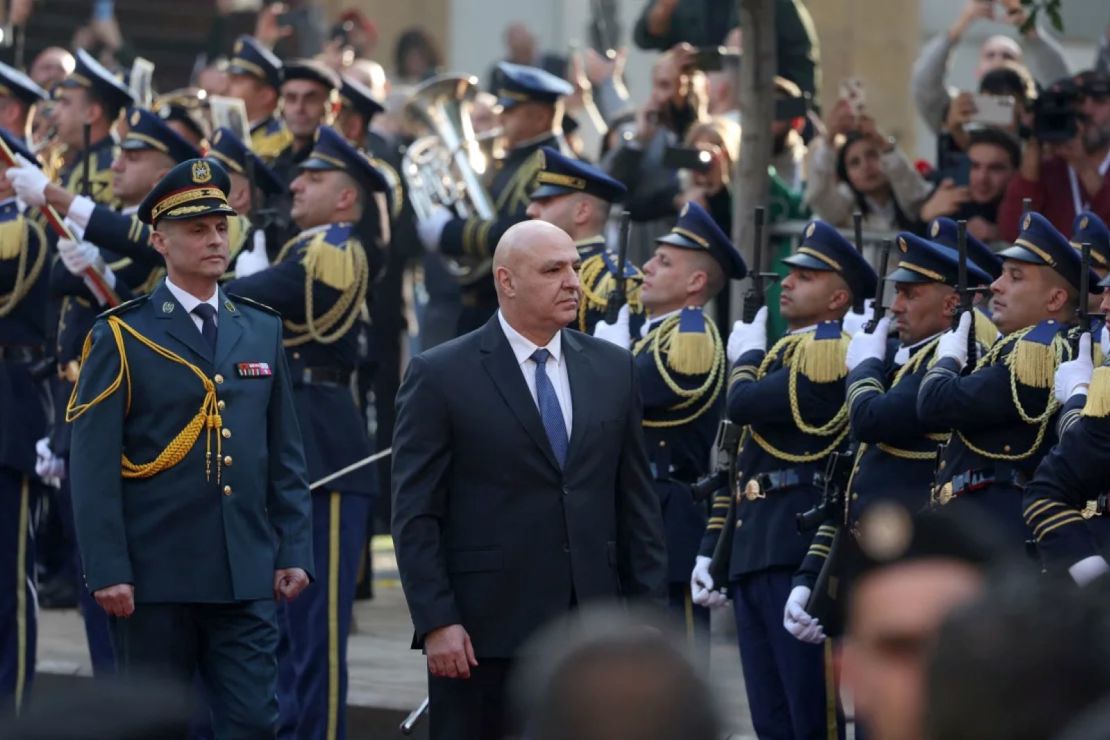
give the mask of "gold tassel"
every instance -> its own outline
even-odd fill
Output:
[[[20,215],[9,221],[0,224],[0,260],[9,260],[17,258],[24,250],[26,246],[26,237],[27,231],[24,227],[23,216]]]
[[[355,280],[355,270],[353,250],[349,244],[338,247],[327,242],[322,234],[318,234],[306,249],[303,259],[303,265],[306,272],[321,283],[340,291],[348,289]]]
[[[1088,390],[1086,403],[1080,415],[1085,416],[1103,418],[1110,416],[1110,367],[1097,367],[1094,371]]]
[[[1016,375],[1017,380],[1024,385],[1037,388],[1052,388],[1056,367],[1056,360],[1053,344],[1045,345],[1038,342],[1019,340],[1012,356],[1011,365]]]
[[[973,312],[975,327],[975,337],[977,342],[982,346],[986,348],[990,348],[998,338],[999,332],[997,328],[991,320],[987,316],[977,309]]]
[[[676,327],[670,338],[667,354],[667,365],[676,372],[688,375],[699,375],[707,373],[712,369],[716,354],[713,340],[709,332],[679,332]]]
[[[843,336],[837,339],[825,339],[819,340],[809,335],[805,345],[796,357],[800,356],[800,371],[803,376],[815,383],[827,383],[837,381],[847,376],[847,367],[845,361],[849,339]]]

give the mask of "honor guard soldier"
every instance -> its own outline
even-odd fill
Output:
[[[0,61],[0,103],[3,103],[0,115],[0,128],[10,133],[21,143],[30,140],[32,111],[36,105],[47,100],[49,96],[43,89],[24,73]]]
[[[627,317],[613,325],[599,321],[594,335],[633,351],[643,405],[643,429],[663,516],[668,558],[669,603],[703,659],[708,660],[709,609],[691,602],[690,576],[707,523],[708,503],[694,499],[692,485],[705,475],[722,411],[728,366],[723,343],[716,326],[704,312],[704,306],[733,280],[742,280],[748,272],[744,260],[708,212],[694,202],[685,205],[672,231],[659,237],[653,257],[643,266],[644,285],[639,295],[648,314],[644,333],[630,338]],[[589,295],[583,280],[583,293]]]
[[[317,480],[371,455],[366,425],[351,392],[351,375],[358,363],[358,321],[365,302],[369,281],[367,256],[353,229],[363,210],[387,185],[366,155],[349,145],[333,128],[321,126],[315,146],[291,186],[293,196],[292,219],[305,230],[285,245],[273,267],[229,283],[227,289],[275,307],[284,317],[284,342],[294,379],[294,394],[311,480]],[[346,651],[357,572],[366,539],[366,528],[376,483],[373,466],[365,466],[313,492],[314,547],[319,581],[303,598],[286,609],[290,653],[283,656],[282,721],[298,737],[344,737],[347,678]]]
[[[44,358],[48,334],[47,319],[47,239],[38,224],[22,214],[14,192],[7,179],[0,177],[0,528],[0,558],[5,576],[0,580],[0,705],[4,713],[18,712],[30,688],[35,665],[38,608],[35,596],[35,551],[32,538],[32,516],[43,485],[36,475],[36,441],[46,435],[47,419],[42,390],[31,369]],[[34,162],[34,155],[22,145],[20,137],[2,129],[0,136],[9,149]]]
[[[926,426],[917,417],[917,397],[920,383],[935,358],[940,336],[951,327],[959,302],[957,287],[959,259],[956,251],[903,231],[896,239],[901,264],[884,279],[896,288],[890,311],[894,320],[885,317],[854,334],[845,356],[848,373],[846,381],[850,436],[855,446],[851,473],[848,479],[843,506],[828,512],[830,519],[818,527],[809,550],[795,579],[784,621],[785,629],[805,642],[821,642],[827,626],[805,611],[820,572],[831,557],[838,530],[843,526],[854,538],[862,513],[875,502],[892,500],[905,510],[917,513],[929,505],[939,443],[948,440],[948,428]],[[970,285],[988,285],[992,280],[988,273],[969,261],[966,274]],[[891,327],[896,332],[897,342],[887,341]],[[844,589],[843,579],[838,577],[836,589]]]
[[[595,326],[605,316],[610,295],[617,285],[618,261],[617,251],[607,248],[605,232],[612,204],[620,201],[627,192],[626,187],[594,166],[568,157],[549,147],[543,147],[539,155],[540,170],[535,175],[535,187],[530,196],[531,202],[526,211],[528,218],[537,218],[558,226],[574,239],[582,261],[579,270],[582,294],[576,326],[580,331],[592,334]],[[625,304],[630,309],[624,313],[631,327],[631,336],[638,337],[644,313],[640,298],[640,286],[644,276],[633,265],[625,264],[626,289]]]
[[[1110,365],[1105,361],[1096,369],[1091,355],[1092,341],[1089,334],[1082,334],[1076,358],[1060,365],[1055,378],[1056,400],[1065,405],[1059,424],[1059,443],[1043,458],[1024,493],[1023,515],[1034,536],[1044,568],[1052,572],[1066,571],[1082,586],[1110,570],[1106,559],[1110,554],[1110,478],[1105,463],[1110,447]],[[1110,310],[1110,276],[1098,283],[1103,290],[1100,308],[1104,313]],[[1105,337],[1107,332],[1104,326],[1100,334]],[[1104,345],[1103,356],[1110,356]]]
[[[1076,249],[1081,249],[1084,242],[1090,246],[1090,268],[1102,281],[1110,272],[1110,230],[1098,215],[1090,211],[1083,211],[1077,215],[1073,223],[1071,245]],[[1092,314],[1097,313],[1103,296],[1093,290],[1089,298],[1089,310]],[[1091,330],[1096,339],[1101,338],[1103,321],[1100,317],[1092,317]]]
[[[918,392],[918,418],[931,428],[951,428],[951,437],[940,456],[933,494],[933,505],[973,507],[978,515],[994,522],[1017,552],[1022,552],[1030,532],[1022,517],[1021,492],[1041,459],[1056,441],[1054,421],[1059,405],[1053,394],[1053,377],[1058,365],[1073,354],[1065,332],[1074,320],[1080,280],[1080,253],[1038,213],[1029,213],[1023,219],[1022,230],[1013,246],[999,252],[1004,261],[1002,276],[992,283],[992,319],[1003,335],[966,373],[971,316],[962,316],[957,328],[944,334],[937,345],[935,365],[926,373]]]
[[[114,142],[111,132],[111,127],[123,109],[133,103],[131,94],[121,82],[83,49],[77,49],[74,71],[62,80],[54,92],[56,98],[52,112],[52,122],[59,141],[75,154],[58,176],[62,186],[72,193],[88,196],[98,203],[113,204],[111,164],[114,158]],[[88,124],[88,142],[85,141],[85,128]]]
[[[293,136],[281,118],[276,115],[282,79],[282,62],[268,49],[251,36],[243,35],[236,40],[228,67],[229,81],[229,95],[243,100],[249,121],[252,151],[268,163],[293,143]]]
[[[270,168],[240,140],[231,129],[222,126],[213,133],[207,158],[217,161],[229,174],[230,182],[229,203],[238,215],[228,217],[229,259],[228,269],[221,281],[251,275],[269,266],[265,229],[268,219],[264,203],[255,201],[285,194],[285,187]]]
[[[790,270],[782,282],[779,308],[790,332],[767,351],[765,306],[750,324],[738,322],[728,340],[728,355],[734,359],[727,399],[728,419],[747,428],[736,462],[735,525],[728,575],[738,627],[738,639],[747,692],[756,733],[766,737],[844,737],[832,672],[831,647],[801,643],[781,628],[793,577],[811,541],[797,530],[796,516],[820,503],[828,455],[844,450],[849,431],[845,392],[845,355],[849,339],[840,329],[844,313],[875,293],[876,275],[856,249],[826,222],[811,221],[795,254],[783,260]],[[696,602],[712,606],[724,602],[709,573],[709,561],[727,519],[728,496],[717,496],[714,503],[691,583]]]
[[[274,311],[219,289],[218,282],[227,265],[226,217],[235,215],[227,201],[230,180],[221,167],[199,158],[175,166],[142,201],[138,217],[153,228],[153,245],[165,258],[168,276],[153,292],[100,315],[84,348],[79,382],[66,413],[73,425],[72,478],[78,537],[88,587],[109,616],[120,671],[133,676],[156,675],[175,680],[189,696],[199,673],[210,702],[216,738],[272,738],[278,717],[276,649],[279,637],[276,600],[296,598],[313,572],[309,493],[289,371],[281,345],[281,319]]]
[[[497,92],[501,112],[499,116],[506,153],[503,159],[494,161],[488,191],[497,214],[492,221],[475,216],[465,219],[456,218],[446,207],[437,207],[432,215],[418,223],[419,236],[425,247],[449,257],[463,258],[481,263],[490,259],[501,236],[510,226],[525,219],[535,175],[541,164],[535,153],[543,147],[560,148],[559,134],[563,112],[562,98],[574,92],[569,83],[541,69],[501,61],[498,67],[503,75],[502,86]],[[459,335],[484,325],[497,308],[493,282],[485,275],[463,287]]]

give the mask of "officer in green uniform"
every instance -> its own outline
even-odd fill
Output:
[[[574,239],[581,259],[579,272],[582,294],[576,328],[592,335],[595,325],[606,316],[609,295],[615,287],[618,270],[618,250],[608,248],[605,232],[612,204],[620,201],[628,191],[626,187],[596,167],[566,156],[554,149],[546,146],[540,150],[540,169],[536,174],[527,215],[559,226]],[[644,313],[640,298],[641,272],[630,263],[625,266],[625,304],[630,309],[625,314],[632,335],[638,336]]]
[[[183,692],[192,693],[194,674],[201,677],[211,704],[216,738],[272,738],[277,718],[277,599],[292,600],[308,585],[313,566],[308,485],[289,372],[281,345],[281,319],[274,311],[218,289],[228,258],[226,218],[235,214],[227,202],[229,178],[219,165],[198,158],[176,165],[142,202],[138,217],[153,227],[153,244],[166,260],[168,277],[148,296],[132,300],[100,316],[86,342],[78,384],[66,411],[73,428],[71,467],[78,538],[88,587],[109,617],[120,671],[134,675],[158,674],[179,681]]]

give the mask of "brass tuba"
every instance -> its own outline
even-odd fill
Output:
[[[477,217],[488,221],[496,217],[496,210],[481,180],[489,161],[480,141],[474,134],[468,109],[478,90],[478,79],[472,76],[441,75],[424,82],[416,88],[404,108],[406,123],[429,133],[417,139],[407,148],[402,161],[402,173],[415,214],[420,219],[428,217],[436,205],[446,206],[459,218]],[[464,286],[489,278],[491,257],[444,257],[449,271]]]

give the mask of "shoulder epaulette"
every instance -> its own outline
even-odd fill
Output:
[[[973,314],[975,336],[977,341],[981,346],[989,348],[993,345],[1000,335],[997,327],[989,317],[979,309],[974,309]]]
[[[348,224],[333,224],[327,229],[316,234],[304,249],[302,260],[306,272],[316,280],[338,290],[347,290],[356,279],[356,245],[351,243],[352,226]]]
[[[251,148],[258,156],[267,159],[272,159],[280,154],[284,150],[293,143],[294,138],[292,132],[278,120],[271,118],[268,122],[260,126],[251,133]]]
[[[1008,359],[1015,378],[1024,385],[1039,388],[1052,388],[1056,369],[1068,351],[1067,342],[1061,334],[1062,325],[1057,321],[1049,319],[1022,331],[1017,338],[1014,350]]]
[[[609,294],[615,289],[618,267],[605,249],[583,260],[579,268],[579,277],[583,294],[579,312],[581,325],[585,327],[585,315],[588,310],[604,311],[607,307]],[[638,268],[630,264],[626,264],[625,274],[626,282],[625,298],[631,313],[638,314],[644,312],[640,296],[643,275]]]
[[[706,320],[701,307],[688,307],[683,309],[667,340],[667,365],[676,372],[688,375],[699,375],[709,372],[719,360],[721,345],[719,335],[711,329],[711,322]]]
[[[825,321],[818,324],[814,331],[805,335],[794,356],[794,361],[800,363],[799,370],[803,376],[815,383],[827,383],[839,380],[847,375],[847,367],[845,361],[849,339],[843,332],[839,321]]]
[[[236,303],[251,307],[281,318],[280,312],[263,303],[257,301],[234,293],[224,293],[229,299],[233,299]]]
[[[149,298],[149,294],[145,294],[135,298],[131,299],[104,311],[97,316],[98,319],[121,314],[131,310],[139,306]]]

